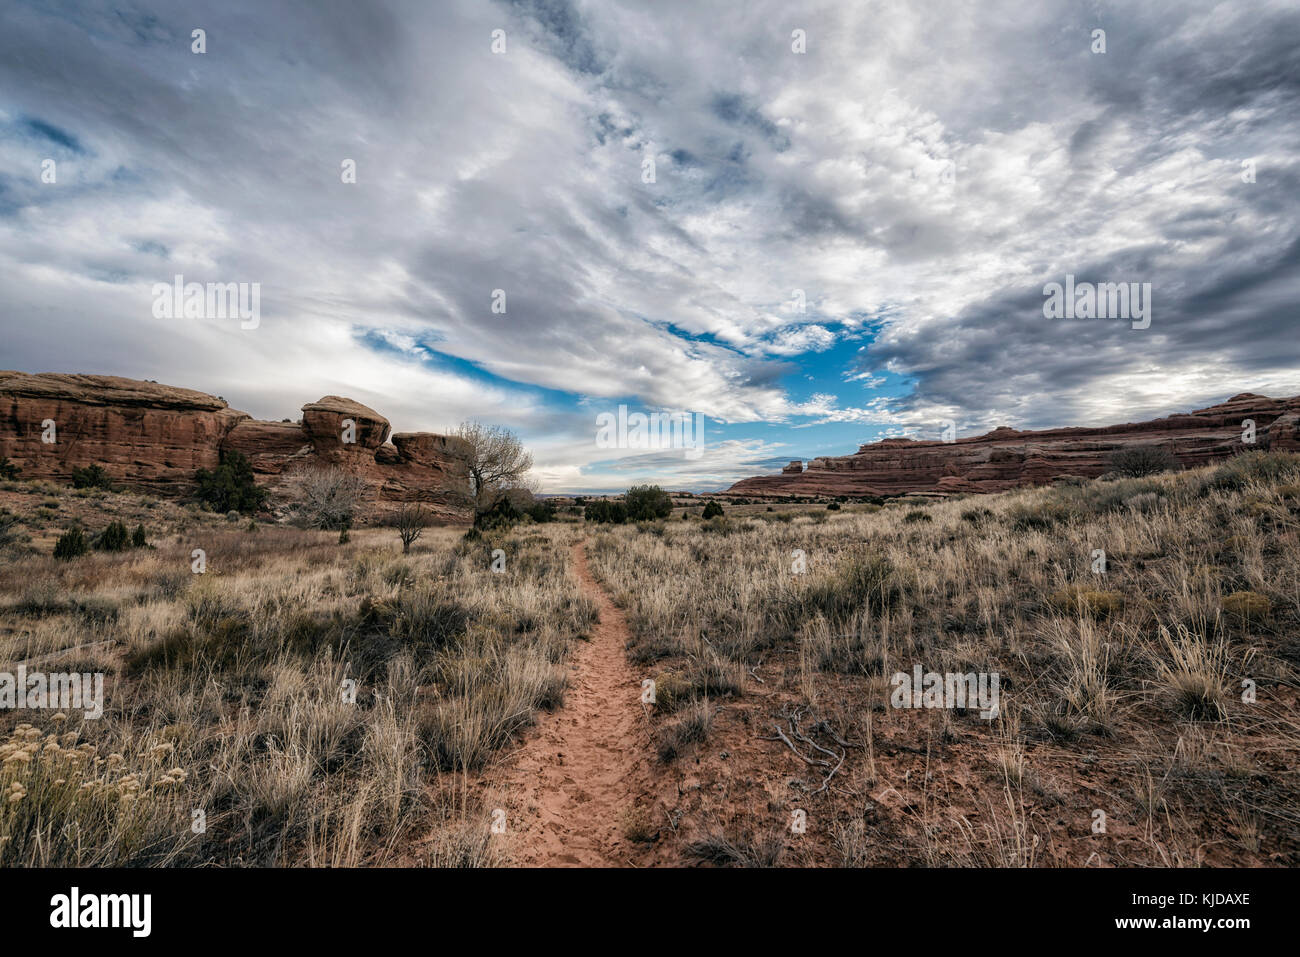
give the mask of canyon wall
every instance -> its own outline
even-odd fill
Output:
[[[1023,432],[1002,426],[984,435],[957,439],[953,442],[888,439],[863,445],[852,455],[815,458],[801,471],[797,460],[784,468],[781,474],[747,478],[735,484],[725,494],[761,499],[785,496],[886,496],[912,493],[935,494],[1002,491],[1014,487],[1049,483],[1058,476],[1096,477],[1108,471],[1110,455],[1118,449],[1143,444],[1158,444],[1177,458],[1184,468],[1199,466],[1253,449],[1300,450],[1300,396],[1280,400],[1245,392],[1213,407],[1145,422],[1097,428],[1068,428]],[[1256,432],[1254,445],[1243,441],[1244,421],[1253,420]]]
[[[364,521],[381,520],[407,503],[420,503],[440,522],[457,524],[471,521],[466,445],[457,438],[433,433],[390,433],[390,422],[371,408],[341,396],[327,396],[303,407],[301,423],[260,421],[229,407],[223,399],[192,390],[111,376],[0,372],[0,453],[22,469],[21,478],[69,481],[74,469],[99,464],[119,486],[179,498],[193,493],[197,469],[215,469],[225,451],[237,451],[250,458],[258,483],[272,491],[272,507],[282,511],[291,497],[294,476],[305,470],[335,466],[363,478],[365,488]]]

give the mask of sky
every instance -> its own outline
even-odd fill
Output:
[[[643,481],[699,492],[888,436],[978,435],[991,429],[1117,424],[1207,406],[1241,392],[1300,394],[1300,4],[1288,2],[706,2],[553,1],[112,3],[6,0],[0,14],[0,369],[118,374],[207,391],[262,419],[296,418],[302,404],[335,393],[372,405],[400,431],[443,431],[469,419],[514,429],[535,456],[534,481],[546,492],[618,491]],[[1044,286],[1070,275],[1079,283],[1150,283],[1150,324],[1044,316]],[[620,408],[703,416],[702,450],[626,448],[598,440],[597,422]],[[258,283],[257,324],[213,316],[158,316],[156,284]]]

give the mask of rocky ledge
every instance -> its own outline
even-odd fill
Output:
[[[434,433],[390,433],[390,422],[371,408],[341,396],[326,396],[303,407],[301,423],[261,421],[229,407],[223,399],[188,389],[110,376],[0,371],[0,453],[22,469],[21,478],[69,481],[74,469],[99,464],[119,486],[180,498],[193,492],[197,469],[215,469],[225,451],[238,451],[250,459],[259,483],[271,489],[273,500],[284,499],[298,471],[336,466],[364,479],[368,521],[380,520],[406,503],[422,503],[437,521],[456,524],[469,522],[467,448],[459,439]]]

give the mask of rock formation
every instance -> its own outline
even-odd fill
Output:
[[[791,462],[781,474],[748,478],[733,485],[726,494],[758,498],[789,496],[882,496],[912,493],[938,494],[999,491],[1014,487],[1048,483],[1058,476],[1096,477],[1109,470],[1109,456],[1118,449],[1143,443],[1163,446],[1186,467],[1199,466],[1252,449],[1300,450],[1300,396],[1281,400],[1244,392],[1216,406],[1152,421],[1098,428],[1066,428],[1038,431],[1019,431],[1003,426],[981,436],[958,439],[951,443],[894,438],[862,445],[854,455],[816,458],[800,473]],[[1255,443],[1245,442],[1247,419],[1255,423]]]
[[[363,477],[367,491],[366,519],[378,519],[409,502],[423,503],[437,521],[456,523],[469,521],[467,448],[460,439],[432,433],[400,433],[389,436],[390,423],[374,410],[344,397],[328,396],[304,406],[301,423],[260,421],[229,407],[223,399],[192,390],[110,376],[0,372],[0,453],[22,469],[21,477],[68,481],[74,469],[99,464],[119,486],[180,497],[192,493],[197,469],[215,469],[223,452],[237,451],[250,458],[258,483],[271,489],[273,501],[285,501],[297,471],[334,466]]]

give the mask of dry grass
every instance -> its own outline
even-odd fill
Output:
[[[55,564],[45,543],[59,531],[44,517],[32,517],[31,532],[0,552],[0,668],[106,672],[105,715],[100,721],[39,710],[1,713],[0,865],[289,865],[344,866],[400,863],[475,866],[499,863],[483,810],[464,800],[444,807],[442,779],[476,767],[564,695],[563,663],[569,642],[589,627],[594,611],[566,569],[566,528],[526,528],[469,544],[453,529],[430,530],[408,556],[392,529],[356,530],[344,545],[336,534],[236,523],[166,503],[146,507],[137,496],[88,495],[42,487],[41,499],[56,498],[61,522],[77,518],[91,529],[125,512],[145,511],[154,548]],[[506,550],[506,573],[494,575],[489,566],[493,547]],[[206,550],[207,573],[192,573],[192,549]],[[203,817],[203,834],[192,828],[196,811]],[[343,692],[355,681],[355,702]]]
[[[633,633],[630,658],[668,690],[670,704],[653,717],[670,754],[680,734],[676,715],[714,695],[691,677],[705,660],[740,677],[705,740],[691,745],[693,786],[678,801],[685,851],[712,861],[753,859],[707,822],[745,812],[746,834],[781,826],[791,806],[805,807],[812,823],[800,841],[807,860],[824,864],[1153,865],[1300,863],[1296,708],[1300,654],[1300,460],[1295,456],[1250,454],[1218,467],[1148,478],[1090,482],[944,502],[798,514],[729,511],[723,520],[665,522],[655,534],[624,528],[595,530],[589,545],[593,568],[626,610]],[[997,672],[1002,677],[1001,719],[989,723],[972,711],[901,711],[889,706],[889,676],[917,665],[939,672]],[[804,761],[772,731],[795,708],[831,757],[797,740],[800,753],[845,765],[823,790],[824,767]],[[1097,549],[1106,551],[1105,573],[1093,572]],[[1108,830],[1094,833],[1095,810],[1103,810]],[[1214,730],[1213,746],[1195,744],[1204,729]]]
[[[106,673],[106,714],[98,721],[46,711],[0,714],[0,865],[371,865],[494,866],[504,861],[471,782],[543,710],[563,706],[566,653],[595,615],[567,565],[569,544],[585,533],[592,568],[627,614],[636,676],[656,680],[650,735],[627,746],[659,751],[663,806],[631,806],[620,824],[630,842],[678,860],[740,865],[1173,866],[1300,863],[1297,692],[1300,676],[1300,464],[1293,455],[1249,456],[1196,472],[1036,489],[974,499],[843,507],[728,508],[726,516],[625,526],[527,525],[474,540],[431,528],[406,556],[393,529],[355,530],[346,544],[331,533],[240,523],[136,496],[75,492],[39,483],[0,483],[0,666]],[[891,707],[891,676],[918,665],[931,672],[1000,674],[1001,714]],[[114,520],[146,525],[152,548],[54,562],[53,540],[74,519],[92,532]],[[205,549],[207,574],[191,573],[192,549]],[[794,810],[807,814],[807,833],[789,833]],[[494,548],[506,551],[506,573],[491,572]],[[1096,550],[1106,552],[1106,573],[1093,572]]]

